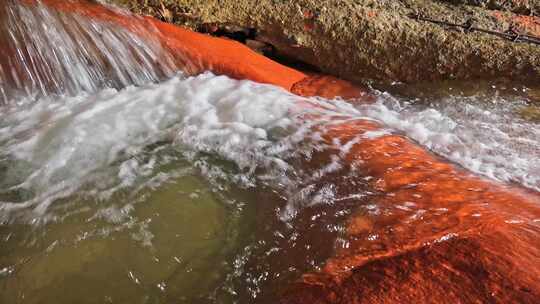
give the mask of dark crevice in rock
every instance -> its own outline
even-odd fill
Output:
[[[230,24],[204,23],[197,27],[197,32],[213,35],[211,36],[226,38],[237,41],[244,44],[257,52],[287,66],[292,67],[307,73],[321,73],[320,69],[314,65],[308,63],[299,59],[288,55],[288,53],[277,47],[270,42],[275,40],[267,35],[261,34],[254,28],[243,27],[238,25]]]

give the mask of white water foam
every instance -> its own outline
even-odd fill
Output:
[[[122,188],[135,186],[140,179],[152,179],[159,164],[168,157],[153,151],[144,161],[139,157],[147,146],[157,142],[168,142],[209,178],[227,179],[247,187],[255,187],[260,180],[280,189],[291,199],[283,218],[290,218],[304,206],[335,201],[332,185],[325,185],[321,191],[312,191],[311,186],[327,174],[341,168],[339,157],[333,157],[329,164],[320,164],[319,170],[304,172],[289,161],[295,157],[308,157],[313,150],[323,148],[320,136],[313,128],[314,124],[324,125],[338,114],[344,119],[375,119],[390,127],[366,137],[382,136],[394,132],[402,132],[422,145],[473,171],[497,180],[516,182],[539,191],[540,167],[537,158],[539,133],[533,124],[517,119],[498,103],[491,107],[471,100],[445,100],[433,107],[401,107],[395,99],[383,96],[377,103],[355,108],[343,101],[301,98],[275,87],[206,73],[195,77],[185,78],[178,76],[162,83],[137,87],[131,86],[122,90],[105,89],[96,94],[83,93],[75,97],[52,96],[35,101],[21,99],[18,104],[0,108],[0,143],[2,151],[0,164],[6,169],[0,179],[3,191],[26,194],[17,201],[0,202],[0,213],[3,221],[10,220],[10,214],[17,210],[31,210],[32,218],[42,216],[56,199],[67,196],[88,185],[99,195],[109,195]],[[201,152],[235,163],[236,170],[226,172],[199,159]],[[317,119],[304,122],[305,111]],[[310,104],[314,106],[301,109],[300,104]],[[345,143],[342,148],[345,153],[349,146]],[[297,202],[299,194],[304,202]]]
[[[165,82],[138,87],[131,86],[119,91],[115,89],[106,89],[96,94],[83,93],[75,97],[50,96],[34,102],[28,101],[0,109],[0,143],[2,147],[3,165],[7,167],[1,180],[3,188],[13,192],[22,189],[32,193],[31,198],[20,202],[3,202],[0,206],[0,212],[6,214],[11,210],[32,208],[36,214],[43,214],[54,200],[71,194],[85,184],[92,183],[108,191],[133,185],[139,176],[149,176],[157,161],[152,157],[141,164],[136,156],[148,145],[161,141],[174,142],[178,150],[212,153],[224,159],[234,161],[246,182],[256,169],[262,167],[281,172],[288,170],[289,166],[282,156],[296,153],[295,143],[305,140],[303,130],[293,123],[299,98],[273,86],[257,84],[249,81],[238,81],[206,73],[196,77],[184,78],[177,76]],[[283,175],[275,173],[276,178]]]
[[[518,110],[526,104],[525,100],[518,98],[479,95],[470,97],[452,96],[433,101],[428,105],[411,105],[406,102],[398,100],[385,92],[376,104],[361,106],[357,109],[364,115],[379,120],[389,127],[402,132],[423,146],[471,171],[498,181],[516,183],[540,192],[540,130],[537,123],[526,121],[517,114]]]

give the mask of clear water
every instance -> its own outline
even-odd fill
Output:
[[[319,269],[336,247],[345,246],[342,236],[346,219],[362,205],[371,210],[372,191],[367,184],[356,183],[353,190],[339,188],[363,174],[345,167],[338,154],[320,158],[318,154],[328,148],[320,134],[328,124],[355,119],[374,119],[388,127],[369,136],[399,132],[459,165],[492,179],[519,184],[534,191],[540,190],[540,133],[536,123],[522,119],[516,112],[533,101],[529,91],[501,94],[497,87],[466,94],[457,92],[415,99],[408,94],[378,93],[377,103],[353,107],[344,101],[300,98],[273,86],[235,80],[207,73],[187,78],[173,63],[153,62],[165,51],[149,39],[141,39],[115,27],[71,15],[54,12],[42,6],[26,7],[11,2],[2,9],[10,17],[2,20],[0,30],[9,50],[26,50],[1,62],[0,79],[5,98],[0,114],[0,303],[229,303],[274,302],[280,291],[302,274]],[[67,40],[63,45],[53,43],[54,36]],[[15,22],[23,15],[29,22]],[[80,57],[83,52],[92,64]],[[29,64],[29,57],[40,59]],[[337,147],[346,152],[347,145]]]

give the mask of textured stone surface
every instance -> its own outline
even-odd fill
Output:
[[[283,55],[294,58],[318,67],[324,72],[353,81],[363,81],[367,79],[412,82],[422,80],[485,78],[509,78],[527,80],[533,83],[540,83],[540,45],[517,43],[479,32],[466,33],[462,30],[410,19],[407,15],[418,12],[425,16],[460,24],[472,19],[475,26],[505,32],[517,16],[509,11],[493,11],[480,6],[456,4],[452,1],[405,0],[399,1],[369,0],[328,1],[310,0],[287,1],[279,0],[130,0],[111,0],[116,3],[125,5],[136,12],[153,15],[169,21],[197,28],[204,24],[224,25],[231,24],[257,29],[257,39],[271,43]],[[526,21],[534,26],[540,22],[537,16]]]
[[[473,5],[487,8],[492,9],[501,10],[505,10],[520,14],[535,15],[539,16],[540,12],[540,1],[534,0],[441,0],[443,1],[455,4],[462,4]]]

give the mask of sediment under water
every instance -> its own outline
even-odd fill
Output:
[[[382,219],[369,236],[376,242],[394,227],[414,225],[418,232],[438,221],[461,219],[452,210],[419,206],[411,202],[388,206],[380,198],[386,195],[371,187],[369,176],[344,162],[350,143],[328,142],[323,137],[325,129],[346,121],[367,120],[382,122],[385,128],[357,136],[351,143],[391,134],[404,134],[423,146],[472,171],[497,181],[518,184],[534,192],[540,189],[538,156],[540,136],[536,126],[513,113],[528,102],[519,95],[499,96],[496,89],[466,97],[458,94],[421,102],[380,92],[374,104],[353,106],[341,100],[298,97],[276,87],[206,73],[188,78],[173,62],[161,65],[151,63],[157,58],[167,58],[167,52],[151,40],[142,40],[112,25],[49,10],[46,6],[30,7],[11,2],[3,8],[12,19],[2,19],[2,37],[9,55],[0,72],[5,104],[0,110],[0,302],[12,303],[71,302],[103,303],[210,302],[269,303],[303,274],[321,270],[328,259],[352,242],[347,234],[349,216],[366,213],[365,220],[355,216],[357,229],[369,229],[372,217]],[[537,247],[540,219],[502,215],[518,232],[509,243]],[[513,261],[527,259],[538,266],[538,257],[518,249],[501,253]],[[465,278],[431,277],[447,285],[449,290],[459,290]],[[451,229],[439,242],[451,242],[461,233]],[[385,238],[382,244],[389,248],[407,241]],[[466,289],[464,298],[475,299],[474,290]],[[517,269],[518,274],[535,273],[535,269]],[[29,20],[24,26],[14,16],[23,16]],[[463,221],[470,225],[479,214]],[[53,36],[68,42],[53,43]],[[417,286],[420,291],[430,286]]]

